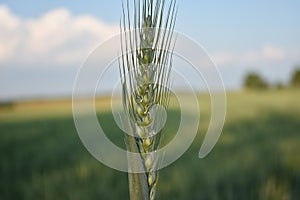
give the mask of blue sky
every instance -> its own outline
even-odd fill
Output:
[[[289,0],[215,1],[178,0],[179,13],[177,19],[176,30],[189,36],[206,48],[213,59],[218,65],[223,76],[226,87],[230,89],[239,88],[242,82],[243,76],[249,71],[257,71],[267,78],[270,82],[287,81],[296,64],[300,64],[300,1],[294,0]],[[70,58],[71,62],[51,62],[54,57],[48,56],[54,48],[51,43],[43,45],[36,41],[36,49],[32,49],[32,59],[26,54],[33,45],[26,46],[22,39],[30,41],[27,37],[23,37],[21,27],[27,26],[32,30],[41,29],[46,30],[50,28],[39,24],[47,22],[45,14],[52,13],[50,18],[57,16],[64,16],[67,22],[73,22],[79,26],[76,19],[81,16],[89,16],[88,21],[106,30],[106,33],[93,41],[108,39],[111,32],[115,33],[121,14],[121,0],[92,1],[66,0],[41,1],[31,0],[0,0],[0,7],[5,8],[2,14],[16,20],[12,20],[11,24],[20,24],[18,28],[12,29],[13,33],[20,31],[13,39],[10,38],[11,32],[7,31],[9,26],[0,18],[0,36],[5,39],[0,40],[0,47],[9,47],[8,38],[12,41],[19,41],[24,49],[20,52],[13,49],[10,58],[0,62],[0,99],[58,95],[64,94],[69,95],[72,90],[73,79],[77,69],[76,62]],[[55,49],[73,46],[74,39],[59,43],[59,39],[50,42],[57,44]],[[94,45],[85,45],[85,50],[81,54],[88,53]],[[38,55],[33,53],[44,50],[48,53]],[[85,28],[93,34],[98,32],[87,27]],[[42,40],[52,35],[45,32]],[[97,24],[93,19],[100,21],[102,25]],[[52,65],[63,65],[68,67],[55,66]],[[45,62],[35,62],[39,59]],[[48,52],[44,49],[48,45]],[[26,68],[22,65],[31,65]],[[88,43],[85,39],[82,43]],[[74,51],[74,55],[80,53]],[[52,81],[58,77],[58,81]],[[59,84],[60,88],[53,83]],[[23,54],[22,58],[18,57]]]
[[[178,0],[179,10],[179,15],[176,29],[189,35],[199,41],[216,41],[209,44],[215,48],[228,48],[232,47],[236,50],[243,49],[249,47],[259,47],[263,42],[272,43],[279,43],[283,45],[290,46],[295,42],[300,43],[300,38],[298,36],[300,32],[300,15],[299,11],[300,7],[300,1],[294,0],[263,0],[219,1],[213,0],[211,1]],[[62,7],[71,11],[74,15],[91,14],[111,23],[118,23],[121,13],[121,0],[91,1],[74,0],[70,1],[66,0],[55,0],[49,1],[41,0],[37,1],[33,0],[1,0],[0,3],[6,5],[16,14],[21,17],[28,18],[32,17],[36,18],[51,10]],[[239,41],[232,41],[236,39]]]

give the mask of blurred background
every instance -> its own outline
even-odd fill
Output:
[[[178,0],[179,11],[175,30],[188,36],[203,46],[219,68],[227,93],[227,117],[223,133],[215,148],[207,158],[199,160],[197,155],[210,119],[210,100],[208,95],[202,92],[198,97],[202,113],[199,133],[195,141],[183,157],[169,167],[161,171],[158,189],[157,199],[300,199],[300,159],[299,155],[300,137],[300,11],[300,2],[295,0],[235,1],[206,1]],[[0,199],[128,199],[127,175],[108,168],[97,161],[88,153],[78,138],[72,118],[71,101],[72,90],[77,71],[83,61],[93,49],[119,32],[119,22],[121,15],[121,1],[69,1],[63,0],[43,1],[0,0]],[[101,125],[106,129],[112,141],[121,145],[123,140],[110,112],[110,100],[105,93],[97,99],[96,105]],[[180,111],[174,105],[168,112],[167,130],[173,131],[172,125],[180,119]]]

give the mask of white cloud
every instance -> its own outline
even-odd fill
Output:
[[[268,45],[270,46],[265,46],[262,50],[262,56],[267,59],[277,61],[275,60],[280,60],[278,61],[285,59],[286,57],[284,50],[281,49],[277,47],[272,46]]]
[[[16,47],[19,39],[17,34],[16,33],[21,23],[19,19],[17,17],[13,16],[11,12],[5,7],[0,7],[0,57],[0,61],[3,60],[11,58],[13,55],[14,50]]]
[[[299,60],[300,56],[300,55],[299,51],[296,51],[292,49],[285,49],[278,47],[274,45],[265,45],[260,48],[255,50],[251,50],[244,52],[220,52],[212,53],[211,55],[212,59],[216,62],[217,65],[221,66],[236,65],[247,66],[254,65],[258,65],[266,63],[277,63],[289,61],[295,61]]]
[[[75,16],[69,11],[63,8],[59,8],[52,10],[37,18],[22,19],[14,14],[5,6],[0,6],[0,68],[4,64],[16,64],[30,66],[47,66],[76,65],[80,64],[90,51],[96,47],[96,45],[116,34],[119,33],[119,25],[106,23],[102,20],[90,15],[85,15]],[[212,59],[220,66],[237,65],[244,66],[248,66],[266,63],[283,62],[287,60],[294,61],[298,61],[300,56],[299,48],[297,51],[289,49],[285,49],[272,45],[265,45],[260,48],[243,52],[216,52],[211,54]]]
[[[19,18],[6,7],[0,5],[0,63],[8,63],[28,65],[39,65],[48,63],[64,65],[80,63],[95,46],[119,32],[118,26],[114,24],[109,24],[93,16],[87,15],[73,16],[68,10],[61,8],[50,11],[46,13],[38,18],[24,19]]]

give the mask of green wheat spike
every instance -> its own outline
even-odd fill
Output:
[[[145,172],[140,174],[129,173],[130,200],[154,200],[158,178],[157,166],[158,160],[156,153],[155,153],[159,146],[162,132],[157,130],[159,126],[160,120],[159,115],[154,115],[151,111],[155,105],[160,105],[166,109],[169,101],[170,92],[167,86],[170,86],[170,78],[172,63],[172,54],[174,42],[172,42],[176,15],[176,2],[175,0],[168,3],[164,0],[134,0],[132,7],[128,0],[123,5],[123,13],[120,27],[121,31],[121,43],[122,55],[119,61],[123,93],[122,94],[123,107],[126,114],[129,128],[132,132],[133,137],[127,135],[125,139],[127,150],[139,154],[140,159],[136,160],[129,160],[129,165],[134,168],[134,165],[142,166]]]

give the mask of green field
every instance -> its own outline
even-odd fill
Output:
[[[219,200],[268,199],[273,200],[300,199],[300,90],[283,90],[279,91],[256,92],[252,91],[244,92],[228,93],[228,102],[226,123],[220,139],[215,148],[207,158],[201,160],[197,157],[210,117],[208,96],[199,95],[199,101],[201,108],[201,124],[197,138],[187,152],[177,161],[167,168],[161,169],[157,195],[157,199],[174,199]],[[58,199],[83,200],[102,199],[107,200],[128,199],[127,175],[109,168],[100,163],[89,154],[80,141],[74,126],[71,110],[71,102],[66,100],[47,102],[40,101],[32,102],[26,102],[0,106],[0,200],[44,199],[49,200]],[[108,109],[110,99],[100,99],[96,102],[101,124],[115,143],[122,145],[123,139],[119,129],[115,125],[113,118]],[[173,106],[170,110],[166,130],[173,130],[180,112]]]

